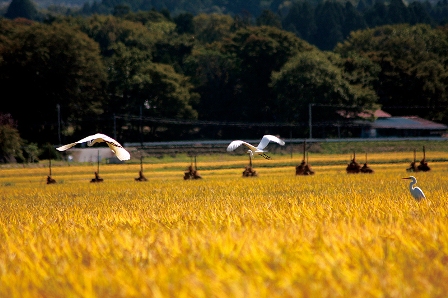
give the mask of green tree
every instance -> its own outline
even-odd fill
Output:
[[[414,114],[430,119],[447,121],[448,89],[448,56],[446,52],[448,39],[441,29],[433,29],[428,25],[419,25],[413,26],[401,24],[384,26],[352,33],[348,40],[337,46],[336,52],[344,56],[350,53],[355,52],[362,56],[367,58],[380,67],[377,80],[373,85],[380,103],[386,110],[396,107],[400,107],[389,111],[396,115],[407,115]]]
[[[0,80],[3,90],[2,110],[11,114],[17,121],[19,129],[23,138],[31,142],[57,142],[57,111],[56,106],[60,104],[63,123],[75,130],[95,124],[87,120],[92,120],[102,112],[101,105],[104,97],[105,71],[99,53],[98,45],[84,34],[66,25],[59,24],[47,25],[36,23],[14,33],[8,46],[1,49]],[[90,130],[96,130],[95,126]]]
[[[39,18],[39,14],[37,9],[34,3],[30,0],[12,0],[5,14],[5,17],[9,19],[21,18],[25,18],[31,20],[38,20]]]
[[[174,18],[174,22],[176,23],[176,30],[178,34],[193,34],[194,32],[194,24],[193,20],[194,18],[193,14],[189,13],[182,13],[184,14],[180,14]]]
[[[251,27],[239,30],[235,33],[231,40],[224,45],[224,53],[233,55],[235,60],[234,62],[238,67],[238,74],[240,81],[241,91],[238,96],[238,100],[240,109],[240,113],[231,116],[253,121],[273,121],[275,116],[272,112],[271,107],[272,98],[269,86],[272,72],[280,70],[289,58],[301,51],[307,51],[316,49],[293,34],[273,27],[261,26],[263,27]]]
[[[362,12],[363,12],[368,9],[368,3],[367,5],[366,0],[361,0],[359,1],[358,2],[358,3],[356,7],[357,11]]]
[[[343,72],[343,76],[351,85],[355,85],[368,91],[369,92],[373,93],[372,95],[375,99],[372,101],[377,101],[376,94],[374,94],[373,85],[374,86],[378,84],[378,77],[381,70],[378,64],[375,63],[368,58],[364,56],[359,55],[353,52],[348,52],[344,56],[334,55],[328,56],[334,64],[341,68]],[[332,57],[336,57],[336,59],[331,59]]]
[[[388,13],[387,6],[384,2],[385,1],[375,1],[374,5],[366,10],[364,13],[364,18],[368,26],[368,27],[373,28],[375,27],[384,25],[388,23],[387,14]]]
[[[408,23],[410,19],[410,15],[409,14],[408,9],[405,5],[402,0],[390,0],[387,17],[389,25],[390,24],[397,24]]]
[[[172,23],[168,14],[168,17],[162,13],[154,10],[150,10],[146,11],[140,11],[129,13],[124,16],[125,19],[129,21],[142,24],[149,27],[153,24],[162,23],[167,22]]]
[[[109,95],[108,104],[106,108],[106,115],[112,116],[114,114],[126,114],[133,115],[138,114],[139,110],[143,103],[134,101],[132,97],[132,82],[135,77],[142,77],[141,70],[143,66],[151,62],[147,53],[136,48],[127,47],[121,43],[117,43],[113,49],[114,53],[111,57],[107,59],[109,84],[108,85],[108,91]]]
[[[430,8],[419,2],[415,1],[411,3],[410,3],[408,7],[409,15],[409,22],[411,25],[422,24],[420,23],[429,24],[435,23],[434,22],[429,14]],[[430,6],[429,2],[428,1],[429,6]]]
[[[17,157],[18,158],[23,161],[22,149],[21,149],[23,142],[17,129],[15,123],[10,114],[0,114],[0,163],[8,163],[15,162]]]
[[[41,151],[39,148],[38,144],[34,143],[30,143],[23,146],[24,155],[26,156],[26,162],[29,163],[33,163],[38,162],[39,158],[38,158],[41,153]]]
[[[150,63],[142,67],[141,72],[131,80],[131,97],[140,103],[149,111],[149,116],[159,117],[185,119],[197,119],[197,113],[191,106],[197,103],[198,98],[198,94],[191,92],[192,86],[187,77],[177,73],[174,70],[170,65],[154,63]]]
[[[297,2],[293,3],[291,8],[286,16],[283,20],[283,27],[288,29],[288,31],[294,32],[297,36],[304,40],[308,42],[312,42],[317,30],[316,23],[314,16],[315,12],[314,8],[309,1],[305,1],[301,2]]]
[[[96,15],[88,18],[64,18],[57,21],[78,28],[99,44],[102,61],[106,68],[107,84],[104,88],[107,94],[103,107],[103,119],[111,119],[115,115],[130,114],[134,115],[139,113],[137,105],[135,109],[129,110],[130,104],[130,82],[134,76],[138,74],[140,67],[152,59],[152,54],[154,50],[154,43],[156,40],[156,34],[152,34],[143,23],[148,24],[154,20],[157,22],[164,19],[159,13],[143,13],[129,14],[120,18],[109,16],[100,16]],[[113,123],[110,121],[102,124],[103,131],[111,131]],[[135,21],[125,20],[129,18]]]
[[[346,2],[345,7],[344,16],[344,20],[342,26],[342,33],[344,37],[344,39],[348,37],[350,33],[350,32],[358,30],[365,29],[367,26],[363,17],[361,13],[356,10],[354,6],[350,2]]]
[[[215,41],[219,41],[225,38],[230,36],[231,32],[231,28],[233,24],[233,20],[230,16],[226,15],[210,14],[212,15],[200,14],[194,17],[195,37],[198,40],[203,43],[211,43]]]
[[[103,61],[106,67],[108,80],[107,91],[109,95],[109,103],[105,108],[105,114],[111,117],[113,113],[122,112],[123,104],[116,101],[117,98],[126,101],[128,97],[126,93],[128,81],[138,72],[140,65],[152,60],[152,54],[155,49],[154,44],[158,38],[157,34],[152,34],[143,23],[147,23],[154,19],[164,19],[164,17],[157,13],[151,14],[133,14],[125,16],[134,20],[138,19],[140,21],[131,21],[121,18],[110,16],[95,16],[85,19],[77,19],[69,18],[61,20],[64,23],[75,24],[92,39],[98,43]]]
[[[153,53],[153,57],[152,61],[157,63],[161,63],[168,64],[174,67],[175,70],[180,73],[183,73],[183,67],[184,61],[192,52],[195,42],[195,41],[191,36],[187,35],[179,35],[171,35],[164,39],[158,41],[155,45],[155,49]]]
[[[430,16],[433,18],[435,23],[438,24],[446,24],[448,21],[448,1],[446,0],[440,0],[442,1],[438,1],[436,5],[432,6],[428,11],[430,12]]]
[[[263,10],[261,14],[256,20],[257,27],[258,26],[270,26],[275,27],[281,29],[282,27],[280,16],[276,14],[269,10]]]
[[[109,16],[94,16],[80,26],[82,30],[99,43],[103,56],[104,62],[107,67],[108,81],[107,91],[108,95],[108,103],[105,107],[105,116],[111,119],[114,114],[131,116],[138,115],[142,106],[145,115],[156,117],[179,118],[197,118],[197,113],[191,106],[197,99],[198,95],[192,91],[188,78],[181,74],[184,58],[191,53],[192,41],[186,36],[178,36],[175,32],[175,24],[159,13],[152,11],[147,13],[143,12],[128,14],[121,19]],[[128,131],[127,136],[131,139],[135,139],[134,132]],[[124,124],[132,126],[131,122]],[[175,71],[174,67],[179,71]]]
[[[193,106],[199,101],[199,95],[192,91],[193,87],[186,76],[176,73],[170,65],[153,63],[149,63],[142,66],[141,71],[135,76],[131,78],[129,94],[131,101],[130,103],[134,109],[137,107],[142,107],[144,116],[160,118],[181,119],[197,119],[197,113]],[[157,128],[161,125],[156,122],[151,122],[151,136],[153,139],[162,137],[157,134]],[[172,128],[164,134],[179,137],[179,132],[184,130],[181,128]]]
[[[281,6],[284,4],[285,0],[272,0],[270,4],[270,9],[275,12],[279,12],[281,10]]]
[[[12,20],[4,19],[0,19],[0,64],[2,63],[3,57],[1,53],[6,52],[8,48],[12,46],[14,42],[13,37],[18,31],[25,29],[33,23],[32,21],[26,19],[20,18]]]
[[[197,113],[192,106],[197,103],[198,98],[198,94],[194,92],[188,78],[183,75],[176,72],[172,66],[165,64],[155,63],[146,58],[146,53],[136,48],[126,47],[122,44],[117,44],[114,50],[114,55],[108,59],[109,73],[109,99],[107,109],[107,115],[111,116],[114,114],[130,116],[139,115],[141,108],[145,116],[169,118],[196,119]],[[137,131],[127,131],[127,137],[135,140]],[[153,123],[152,136],[157,137],[155,134],[155,123]],[[133,124],[127,123],[128,127]]]
[[[151,59],[155,41],[163,37],[164,33],[159,30],[148,30],[149,23],[147,27],[143,22],[149,22],[147,18],[153,17],[153,14],[147,14],[143,15],[137,14],[130,14],[125,17],[130,18],[134,21],[130,21],[123,18],[119,18],[112,16],[102,16],[96,15],[89,18],[64,18],[57,21],[68,24],[74,27],[79,27],[79,29],[99,44],[102,57],[106,59],[114,55],[117,44],[122,44],[127,47],[140,49],[143,52],[147,53],[146,58]],[[135,19],[140,19],[136,22]],[[174,28],[174,23],[172,27]]]
[[[318,4],[315,10],[316,30],[312,43],[322,50],[333,50],[334,46],[339,42],[342,42],[344,39],[343,27],[344,21],[344,7],[340,3],[332,1],[326,1]]]
[[[234,115],[238,115],[240,111],[240,105],[238,104],[239,92],[239,78],[237,75],[237,68],[232,57],[215,49],[205,49],[201,48],[195,50],[193,54],[186,59],[186,74],[190,76],[196,92],[200,94],[200,100],[196,106],[199,119],[204,120],[218,120],[222,121],[234,119]]]
[[[253,16],[258,16],[260,13],[260,0],[232,0],[227,3],[227,9],[234,14],[246,13],[246,12]]]
[[[375,105],[375,97],[372,92],[363,91],[359,86],[351,84],[346,78],[343,70],[334,63],[339,58],[330,54],[324,53],[317,51],[299,53],[287,62],[280,71],[274,73],[271,86],[277,97],[274,111],[281,121],[293,123],[306,123],[308,120],[308,104],[323,105],[329,105],[334,107],[318,114],[313,116],[313,120],[320,122],[334,121],[337,115],[335,110],[342,109],[353,112],[373,109]]]
[[[113,14],[116,17],[122,17],[129,13],[130,13],[130,9],[131,9],[128,5],[124,4],[119,4],[121,5],[117,5],[114,7]]]

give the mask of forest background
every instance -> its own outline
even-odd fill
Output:
[[[38,148],[69,142],[99,131],[114,134],[121,142],[209,139],[257,138],[264,132],[305,137],[308,133],[309,109],[313,107],[313,126],[326,128],[315,132],[316,137],[333,137],[337,126],[345,137],[351,137],[356,131],[352,119],[361,112],[372,112],[380,108],[394,115],[413,115],[448,124],[447,25],[448,1],[404,3],[400,0],[368,2],[300,1],[111,1],[58,4],[25,0],[14,0],[3,6],[0,22],[0,83],[2,90],[0,113],[0,159],[7,162],[13,159],[25,160],[25,155],[38,155]]]

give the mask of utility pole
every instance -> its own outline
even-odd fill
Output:
[[[143,147],[143,106],[140,106],[140,121],[139,130],[141,147]]]
[[[293,152],[292,137],[292,131],[290,128],[290,145],[291,143],[290,148],[290,154],[292,160],[293,157]]]
[[[312,108],[313,104],[311,103],[309,103],[309,138],[312,139]]]
[[[97,163],[97,173],[99,176],[100,168],[100,150],[98,150]]]
[[[60,110],[60,106],[61,105],[57,104],[57,108],[58,124],[58,137],[59,145],[61,145],[62,144],[61,139],[61,123]]]
[[[113,125],[114,135],[114,139],[117,139],[116,128],[116,117],[114,113],[113,115]]]

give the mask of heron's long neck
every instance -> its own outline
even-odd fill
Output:
[[[412,191],[414,187],[414,185],[417,183],[413,181],[412,180],[409,186],[409,189]]]

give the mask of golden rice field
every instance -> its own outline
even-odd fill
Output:
[[[414,174],[428,198],[418,203],[409,195],[406,167],[405,154],[369,154],[370,166],[375,170],[375,174],[345,174],[347,156],[333,155],[312,156],[311,164],[316,172],[315,176],[295,176],[294,167],[297,163],[288,156],[273,156],[273,160],[254,159],[254,166],[260,175],[255,178],[242,178],[241,173],[248,159],[240,156],[204,158],[197,161],[203,180],[183,181],[183,172],[188,164],[172,161],[145,162],[144,167],[148,182],[135,182],[140,164],[101,165],[100,176],[105,179],[103,183],[89,183],[97,165],[55,165],[51,170],[58,184],[48,185],[45,181],[49,167],[0,168],[0,297],[446,297],[448,284],[448,161],[429,161],[431,172]],[[431,156],[438,160],[448,153],[431,152]]]

